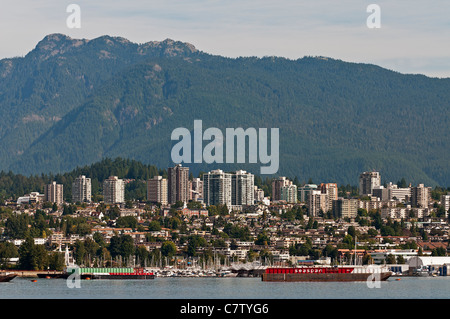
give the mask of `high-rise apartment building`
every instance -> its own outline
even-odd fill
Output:
[[[411,203],[414,207],[418,207],[427,208],[431,199],[431,187],[425,187],[424,184],[420,184],[416,187],[412,187],[411,190]]]
[[[372,189],[372,198],[377,198],[382,201],[386,201],[390,200],[389,197],[389,190],[383,186],[377,186]]]
[[[203,200],[203,181],[199,178],[193,178],[193,180],[189,182],[190,188],[190,194],[189,199],[194,201],[198,201]]]
[[[153,178],[147,181],[147,200],[154,203],[160,203],[163,205],[167,205],[168,203],[168,184],[167,179],[166,179],[161,176],[154,176]]]
[[[328,210],[328,195],[324,193],[323,193],[319,190],[312,190],[308,195],[307,208],[308,206],[309,212],[309,216],[314,217],[319,216],[321,212],[325,214]]]
[[[168,200],[169,204],[174,204],[178,201],[184,202],[188,202],[190,198],[189,172],[189,167],[184,167],[180,164],[178,164],[174,167],[168,168]]]
[[[124,203],[125,201],[125,184],[123,180],[118,178],[117,176],[110,176],[109,178],[104,180],[103,185],[103,198],[105,203],[109,204]]]
[[[222,170],[218,169],[219,170],[214,170],[204,174],[203,177],[203,190],[204,202],[207,206],[214,205],[226,205],[230,209],[232,205],[232,174],[223,172]]]
[[[381,184],[381,178],[379,172],[364,172],[360,174],[359,179],[359,194],[363,196],[367,196],[372,195],[372,190],[376,187],[380,186]]]
[[[446,215],[450,209],[450,195],[441,195],[441,204],[444,208],[445,210]]]
[[[283,186],[281,188],[281,200],[285,201],[288,203],[297,203],[297,186],[293,184],[289,185]]]
[[[203,192],[204,202],[207,206],[212,205],[221,205],[226,204],[229,209],[241,210],[243,205],[254,205],[255,196],[254,175],[243,170],[239,170],[234,173],[226,173],[219,169],[208,172],[203,175]]]
[[[358,210],[358,200],[356,199],[351,199],[338,198],[338,199],[333,201],[333,209],[332,209],[334,218],[335,217],[344,218],[354,218],[357,216]]]
[[[51,202],[59,204],[63,204],[63,184],[58,184],[54,181],[50,184],[48,184],[44,186],[44,201]]]
[[[254,175],[243,170],[239,170],[235,172],[237,173],[231,175],[231,197],[232,195],[231,201],[232,205],[254,205]]]
[[[307,202],[308,200],[309,195],[313,190],[317,190],[318,186],[314,184],[307,184],[298,188],[298,198],[300,202]]]
[[[327,204],[326,211],[332,211],[333,201],[338,199],[338,187],[336,183],[322,183],[319,187],[322,193],[327,195]]]
[[[281,189],[283,186],[287,186],[292,185],[292,181],[289,180],[285,177],[278,177],[272,181],[272,196],[271,200],[273,201],[277,201],[282,200],[281,193]]]
[[[74,203],[79,202],[83,203],[84,202],[91,202],[91,179],[83,175],[82,175],[78,177],[77,177],[72,184],[72,202]]]
[[[338,200],[338,188],[336,183],[323,183],[315,190],[309,190],[308,195],[307,205],[309,209],[310,216],[318,216],[320,212],[325,213],[332,211],[333,207],[333,201]]]
[[[261,202],[264,200],[264,191],[256,186],[255,184],[254,189],[254,198],[256,203]]]

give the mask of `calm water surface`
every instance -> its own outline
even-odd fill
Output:
[[[381,283],[381,288],[369,288],[365,282],[335,283],[304,283],[262,282],[260,278],[157,278],[153,280],[101,280],[81,281],[81,288],[68,288],[65,279],[37,279],[37,282],[33,282],[29,279],[17,278],[8,283],[0,283],[0,299],[36,299],[51,299],[55,298],[62,299],[157,299],[289,299],[384,299],[450,299],[450,277],[402,278],[399,282],[393,278]]]

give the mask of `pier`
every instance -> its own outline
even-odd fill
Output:
[[[10,274],[15,274],[19,277],[26,278],[38,278],[38,274],[62,274],[65,272],[59,271],[46,271],[40,270],[36,271],[32,270],[4,270],[4,272],[6,272]]]

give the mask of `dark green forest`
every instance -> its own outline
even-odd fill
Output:
[[[379,170],[384,181],[396,181],[404,177],[413,184],[424,183],[430,187],[450,185],[449,135],[450,80],[402,74],[373,65],[347,62],[324,57],[305,57],[294,60],[278,57],[253,57],[227,58],[198,51],[192,45],[171,41],[138,45],[121,38],[103,37],[74,46],[77,40],[55,35],[46,38],[25,57],[0,61],[0,114],[4,120],[0,130],[0,169],[22,174],[62,174],[77,167],[97,162],[104,158],[124,157],[160,167],[172,166],[170,155],[172,145],[171,132],[180,126],[192,130],[194,119],[203,120],[204,129],[215,126],[225,132],[226,128],[280,128],[279,176],[297,176],[301,183],[309,179],[355,185],[360,171]],[[187,164],[194,174],[218,168],[227,170],[244,169],[258,175],[261,164],[203,164]],[[49,49],[59,50],[59,54],[49,54]]]
[[[64,200],[71,202],[71,191],[73,180],[82,174],[91,179],[93,200],[97,201],[101,199],[103,181],[110,176],[117,176],[120,178],[130,180],[126,185],[125,194],[127,200],[137,200],[146,201],[146,181],[156,175],[167,176],[167,169],[159,169],[152,165],[144,164],[134,160],[118,158],[112,159],[106,158],[96,163],[82,167],[78,167],[71,171],[61,174],[45,174],[25,176],[20,174],[15,174],[11,171],[7,173],[3,171],[0,172],[0,200],[15,200],[19,197],[34,191],[43,193],[44,185],[55,181],[59,184],[64,184]]]
[[[156,175],[160,175],[167,178],[167,168],[159,168],[154,165],[145,164],[136,160],[126,159],[118,157],[113,159],[109,158],[105,158],[100,161],[93,164],[75,168],[72,171],[60,174],[49,174],[31,175],[27,176],[10,172],[0,171],[0,201],[10,200],[15,201],[20,197],[35,191],[43,193],[44,185],[55,181],[59,184],[64,184],[64,200],[71,203],[71,194],[72,184],[75,178],[81,175],[91,178],[93,200],[97,202],[102,199],[102,182],[110,176],[117,176],[122,179],[126,179],[127,183],[125,187],[125,199],[128,201],[136,201],[147,202],[146,185],[146,181]],[[262,175],[255,175],[254,184],[262,189],[266,196],[271,196],[272,190],[272,178]],[[358,186],[347,184],[338,184],[340,197],[358,197]],[[450,192],[450,187],[439,187],[437,186],[432,189],[432,199],[439,200],[441,195]],[[288,176],[296,186],[301,186],[306,184],[295,176]],[[403,178],[395,183],[400,187],[407,187],[408,182]],[[204,172],[194,175],[191,171],[190,180],[194,177],[201,177]],[[309,179],[305,183],[319,183],[322,181]],[[69,210],[73,208],[70,205],[63,208]]]

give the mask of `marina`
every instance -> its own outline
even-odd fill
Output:
[[[398,281],[393,278],[380,282],[379,288],[370,288],[366,282],[264,282],[261,278],[245,277],[197,277],[158,277],[153,280],[82,280],[79,288],[68,288],[66,280],[56,280],[37,278],[33,283],[30,279],[18,277],[9,282],[1,283],[0,299],[144,299],[296,299],[340,299],[344,297],[348,299],[448,299],[448,291],[450,291],[450,277],[430,277],[405,277]]]
[[[426,265],[422,264],[413,267],[406,265],[332,265],[325,266],[319,265],[301,266],[289,267],[285,264],[273,265],[269,264],[265,265],[257,261],[258,262],[238,263],[232,263],[229,265],[197,265],[185,267],[168,266],[164,266],[112,268],[100,268],[84,267],[78,268],[82,279],[89,275],[89,279],[94,279],[92,275],[97,275],[97,279],[125,279],[125,277],[121,278],[110,275],[130,275],[145,274],[160,278],[173,277],[189,277],[193,278],[200,277],[261,277],[270,270],[271,274],[294,272],[316,272],[321,269],[329,269],[326,271],[330,273],[342,269],[350,269],[355,273],[389,273],[389,277],[445,277],[450,275],[450,265],[444,264]],[[76,269],[76,265],[69,265],[64,272],[51,270],[46,271],[16,270],[11,269],[1,274],[10,274],[24,278],[56,279],[60,278],[65,279]],[[140,279],[137,277],[130,277],[126,279]]]

